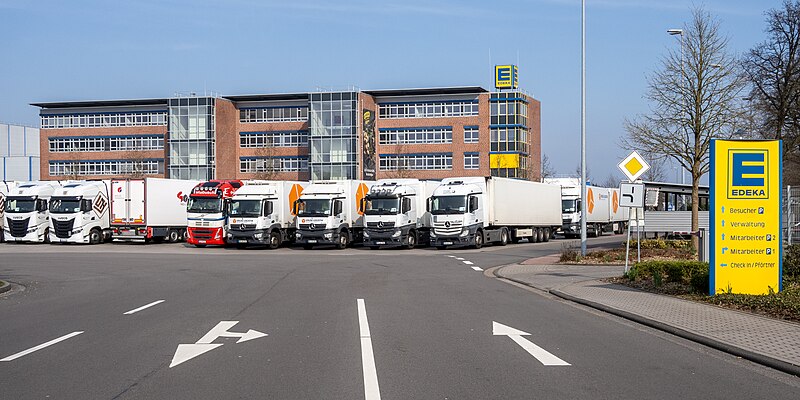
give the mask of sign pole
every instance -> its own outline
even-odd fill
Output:
[[[642,211],[642,208],[636,208],[637,230],[637,263],[640,263],[641,261],[641,221],[639,213]]]
[[[625,272],[626,274],[629,270],[629,259],[630,241],[631,231],[630,233],[631,221],[631,217],[629,212],[628,225],[627,234],[626,245],[626,249],[625,268]]]

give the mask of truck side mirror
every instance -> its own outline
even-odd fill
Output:
[[[342,213],[342,201],[340,200],[336,200],[334,201],[334,205],[333,216],[338,215]]]
[[[272,214],[274,210],[273,209],[273,202],[269,201],[265,201],[264,208],[264,216],[268,216]]]
[[[429,212],[431,211],[432,207],[432,198],[428,198],[426,202],[426,211]]]
[[[297,215],[298,213],[299,200],[295,200],[292,204],[291,209],[293,215]]]
[[[44,212],[42,211],[47,211],[48,209],[47,201],[42,199],[37,199],[37,211]]]
[[[478,198],[473,196],[469,198],[469,212],[471,213],[477,210],[478,208]]]
[[[406,197],[402,198],[401,213],[405,214],[411,210],[411,199]]]
[[[92,207],[91,206],[91,200],[86,199],[82,199],[80,204],[80,208],[81,212],[87,212],[91,211]]]
[[[365,211],[367,208],[366,203],[367,205],[367,197],[363,197],[359,202],[359,207],[358,212],[361,213],[365,212]]]

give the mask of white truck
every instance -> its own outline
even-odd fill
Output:
[[[66,181],[56,188],[49,202],[50,223],[49,230],[49,242],[54,243],[73,243],[98,244],[111,239],[109,204],[109,179],[99,181]]]
[[[37,181],[39,182],[25,182],[18,184],[5,198],[5,215],[6,223],[4,227],[4,241],[9,242],[49,242],[49,218],[48,203],[59,182]]]
[[[525,237],[531,242],[548,241],[561,222],[561,195],[559,186],[535,182],[505,178],[491,177],[461,177],[444,179],[431,196],[428,207],[432,215],[431,245],[441,249],[451,246],[472,246],[480,249],[485,243],[492,242],[505,246],[509,241],[517,243]]]
[[[589,200],[587,204],[587,236],[595,237],[600,236],[604,232],[622,233],[628,220],[628,208],[619,207],[620,192],[618,188],[605,188],[594,186],[587,186],[587,196]],[[581,221],[581,187],[579,179],[566,179],[561,181],[562,193],[562,225],[561,230],[565,237],[575,237],[580,235]]]
[[[376,250],[379,246],[402,246],[409,249],[413,248],[418,244],[428,244],[431,225],[431,215],[426,209],[427,200],[439,184],[439,181],[421,181],[417,179],[383,179],[376,182],[364,200],[365,226],[363,233],[364,245]]]
[[[187,204],[189,196],[192,190],[201,181],[155,178],[111,180],[111,225],[113,240],[118,241],[142,241],[146,242],[154,241],[158,242],[166,240],[170,242],[177,242],[185,239],[187,227]]]
[[[245,181],[243,186],[235,192],[230,202],[227,225],[227,242],[238,246],[255,245],[265,245],[271,249],[275,249],[285,242],[294,241],[296,225],[293,204],[301,196],[308,183],[296,181]]]
[[[332,244],[341,249],[346,248],[350,243],[361,240],[364,225],[363,204],[362,200],[368,193],[370,188],[374,182],[351,180],[341,180],[337,181],[320,181],[312,182],[294,204],[294,211],[297,216],[296,223],[295,242],[302,245],[305,249],[309,249],[318,244]]]
[[[0,181],[0,242],[4,242],[4,236],[5,216],[4,218],[5,200],[6,196],[15,188],[17,183],[14,181]]]

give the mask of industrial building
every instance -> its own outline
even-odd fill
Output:
[[[40,130],[36,128],[19,125],[0,123],[0,180],[7,181],[25,181],[38,180],[40,176]]]
[[[41,179],[142,177],[147,176],[183,179],[275,179],[288,180],[412,178],[435,179],[453,176],[498,176],[537,180],[540,176],[540,102],[520,90],[494,91],[476,87],[460,87],[214,96],[185,95],[171,98],[34,103],[41,109]]]

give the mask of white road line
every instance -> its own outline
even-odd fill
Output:
[[[457,257],[453,255],[449,255],[447,257],[451,258],[455,258]]]
[[[7,357],[0,360],[0,362],[12,361],[16,359],[45,348],[52,345],[83,333],[83,331],[76,331],[61,337],[52,340],[42,344]]]
[[[465,260],[464,258],[456,257],[455,258],[455,259],[461,261]]]
[[[476,271],[483,271],[483,269],[479,267],[473,266],[472,269]]]
[[[357,299],[362,359],[364,380],[365,400],[380,400],[380,392],[374,358],[370,332],[367,317],[364,299]]]
[[[153,302],[135,309],[123,313],[123,315],[130,315],[156,305],[161,303],[165,301],[166,300],[160,300]]]
[[[474,264],[470,261],[462,261],[463,263],[468,265],[472,265]]]

